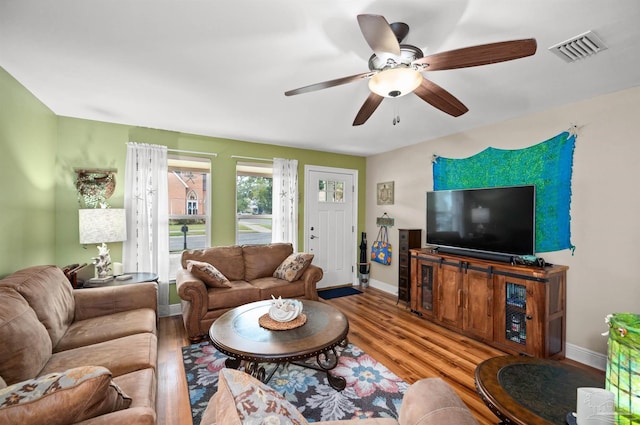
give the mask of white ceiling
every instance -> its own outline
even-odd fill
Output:
[[[0,65],[58,115],[226,138],[367,156],[640,84],[640,0],[493,0],[489,2],[453,0],[378,0],[369,1],[229,0],[0,0]],[[363,126],[351,127],[354,117],[369,93],[366,80],[285,98],[284,92],[301,86],[365,72],[371,51],[360,32],[356,17],[360,13],[383,14],[389,22],[404,21],[411,27],[405,43],[417,46],[427,54],[480,44],[532,37],[537,39],[539,49],[533,57],[468,69],[427,72],[423,74],[453,94],[470,109],[457,119],[431,107],[414,95],[385,100]],[[592,29],[608,45],[608,50],[574,63],[566,63],[546,50],[551,46]],[[398,125],[391,124],[395,113],[402,118]]]

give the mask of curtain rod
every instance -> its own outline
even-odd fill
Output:
[[[231,158],[236,159],[255,160],[271,162],[273,162],[273,159],[261,158],[244,156],[234,155],[232,155]]]
[[[167,152],[182,153],[193,154],[206,155],[216,157],[218,156],[218,154],[213,152],[189,151],[191,150],[170,149],[168,147]]]
[[[206,155],[216,157],[218,156],[218,154],[214,152],[206,152],[198,151],[184,150],[167,148],[167,152],[181,153],[194,154]],[[131,143],[136,143],[134,142],[128,142]]]

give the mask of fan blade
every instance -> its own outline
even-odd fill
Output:
[[[425,71],[446,70],[484,65],[517,59],[533,55],[536,51],[537,47],[537,43],[535,39],[524,39],[493,43],[463,48],[434,54],[415,60],[412,64],[423,64],[428,65]]]
[[[381,103],[384,98],[380,96],[375,93],[371,92],[354,119],[353,126],[358,126],[364,124]]]
[[[438,109],[452,116],[457,117],[467,112],[468,108],[449,92],[436,84],[424,78],[420,86],[414,90],[415,94],[428,103]]]
[[[363,14],[357,16],[358,21],[362,34],[370,47],[378,57],[385,59],[385,56],[391,55],[400,56],[400,47],[397,39],[391,27],[385,18],[380,15]]]
[[[367,72],[350,76],[336,79],[314,84],[291,90],[285,92],[285,96],[291,96],[332,87],[349,83],[364,79],[370,78],[378,72],[374,72],[370,71]]]

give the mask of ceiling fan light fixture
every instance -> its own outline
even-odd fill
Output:
[[[421,73],[412,68],[406,67],[398,67],[387,69],[380,72],[373,76],[369,81],[368,86],[371,91],[381,96],[390,98],[403,96],[414,91],[422,82],[423,78]]]

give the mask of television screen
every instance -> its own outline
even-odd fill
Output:
[[[426,196],[426,243],[441,248],[444,252],[448,248],[467,250],[471,256],[473,251],[511,255],[535,255],[535,185],[456,190],[429,191]]]

